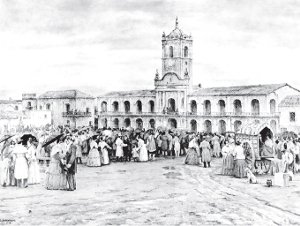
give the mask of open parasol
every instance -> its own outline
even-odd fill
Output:
[[[0,140],[0,144],[1,143],[6,141],[16,135],[6,135]]]
[[[65,135],[63,133],[58,135],[53,135],[49,137],[49,138],[46,142],[42,147],[45,147],[61,138],[61,137]]]

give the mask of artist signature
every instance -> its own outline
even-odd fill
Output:
[[[10,224],[16,220],[10,219],[0,219],[0,225],[3,225]]]

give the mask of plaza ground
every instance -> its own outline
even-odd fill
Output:
[[[210,225],[217,224],[228,225],[232,224],[245,225],[300,225],[300,178],[298,174],[289,187],[265,187],[265,181],[272,176],[259,176],[259,184],[248,184],[246,179],[240,179],[219,175],[222,159],[214,160],[210,169],[206,169],[201,167],[184,165],[184,158],[176,159],[161,159],[153,162],[139,163],[112,163],[111,165],[98,168],[91,168],[79,165],[77,177],[77,190],[73,192],[65,191],[47,191],[42,184],[31,186],[26,189],[19,189],[14,187],[0,188],[0,220],[12,220],[10,224],[61,225],[81,224],[98,225],[179,225],[202,224]]]

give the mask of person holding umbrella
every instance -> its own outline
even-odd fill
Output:
[[[28,178],[28,150],[26,149],[24,140],[22,140],[21,143],[16,145],[14,149],[13,153],[15,157],[15,170],[14,175],[15,173],[15,178],[17,181],[17,186],[22,188],[26,188],[28,186],[27,182]]]

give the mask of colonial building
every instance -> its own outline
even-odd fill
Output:
[[[193,58],[193,40],[191,36],[184,33],[178,26],[178,22],[176,18],[175,28],[167,35],[162,33],[162,71],[161,76],[156,71],[154,82],[154,90],[142,90],[118,92],[110,92],[97,98],[97,103],[99,111],[99,127],[105,127],[118,128],[122,127],[153,128],[160,126],[198,131],[212,132],[239,131],[241,127],[255,122],[267,124],[276,133],[280,127],[280,113],[277,105],[288,95],[297,95],[300,91],[287,84],[277,84],[227,87],[201,88],[201,86],[193,87],[193,72],[192,68]]]
[[[90,125],[94,125],[95,111],[95,98],[89,95],[78,90],[66,90],[62,91],[49,91],[41,95],[35,99],[36,103],[32,104],[40,110],[47,110],[51,111],[52,121],[52,125],[56,126],[63,125],[69,125],[72,127],[77,127]]]
[[[290,95],[292,96],[288,96],[281,101],[279,105],[279,109],[281,113],[280,121],[281,129],[283,130],[292,131],[300,133],[300,95]]]

